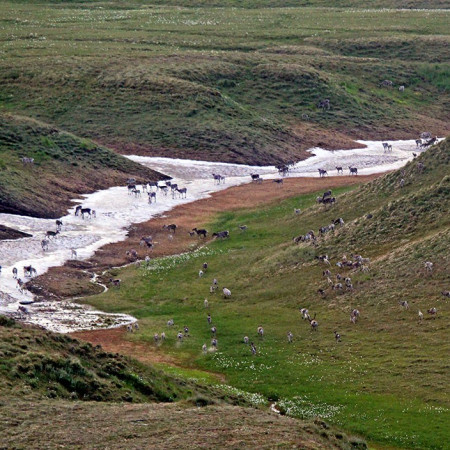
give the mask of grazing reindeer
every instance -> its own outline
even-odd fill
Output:
[[[140,240],[140,246],[142,246],[146,245],[148,247],[146,248],[152,249],[153,247],[153,240],[152,236],[142,236]]]
[[[59,235],[59,230],[54,231],[56,232],[52,231],[47,231],[46,233],[46,237],[51,238],[51,237],[55,238],[57,235],[58,233]]]
[[[310,318],[308,309],[304,308],[303,308],[301,309],[300,310],[300,311],[302,315],[302,319],[305,320],[307,319],[308,321]]]
[[[41,241],[41,245],[42,249],[44,252],[48,250],[49,242],[50,244],[49,240],[45,239]]]
[[[324,177],[324,176],[328,175],[327,171],[323,169],[319,168],[318,170],[319,174],[320,177]]]
[[[81,212],[82,219],[84,219],[84,216],[85,214],[89,215],[89,218],[92,218],[91,211],[91,209],[89,208],[81,208],[80,212]]]
[[[437,308],[434,307],[427,310],[428,315],[429,313],[434,319],[437,313]]]
[[[263,338],[264,334],[264,330],[262,326],[260,326],[257,328],[257,332],[260,337]]]
[[[250,175],[252,179],[252,181],[257,181],[260,177],[260,175],[258,174],[250,174]]]
[[[186,198],[187,194],[187,189],[185,186],[184,188],[180,188],[180,189],[177,188],[176,190],[180,196],[180,198]]]
[[[23,269],[24,277],[33,277],[33,275],[37,275],[37,270],[30,265],[28,266],[23,266]]]
[[[120,288],[121,280],[119,279],[114,279],[110,278],[109,282],[113,284],[112,285],[118,288]]]
[[[202,351],[205,355],[207,352],[207,346],[205,342],[202,346]]]
[[[353,167],[349,166],[350,175],[356,175],[356,177],[358,173],[358,169],[355,167]]]
[[[19,278],[17,280],[16,287],[22,294],[24,291],[25,282],[23,281]]]
[[[384,80],[380,83],[380,87],[391,87],[393,86],[393,82],[389,80]]]
[[[287,334],[288,343],[292,343],[293,339],[293,335],[291,331],[290,330]]]
[[[423,314],[419,309],[418,313],[419,321],[422,321],[424,319],[424,315]]]
[[[359,318],[360,314],[359,310],[355,309],[354,308],[351,312],[350,317],[350,321],[354,324],[356,323]]]
[[[423,264],[425,265],[425,269],[430,273],[432,273],[433,269],[433,263],[429,261],[427,261]]]
[[[408,308],[409,310],[409,305],[407,301],[406,300],[404,301],[399,301],[399,303],[403,308],[407,310]]]
[[[315,313],[313,319],[311,319],[309,320],[312,331],[317,331],[319,324],[317,320],[315,320],[316,315]]]
[[[24,164],[22,165],[28,165],[26,164],[33,165],[34,163],[34,158],[27,157],[23,157],[21,158],[20,158],[22,163]]]
[[[249,339],[248,336],[244,336],[243,340],[245,344],[248,344],[249,343]]]
[[[318,104],[318,108],[321,108],[323,110],[327,109],[328,111],[330,108],[330,101],[327,97],[326,99],[321,99]]]
[[[224,239],[229,237],[229,231],[227,230],[224,231],[216,232],[211,235],[214,237],[215,237],[219,239]]]
[[[231,291],[225,287],[224,286],[223,291],[224,298],[230,298],[231,296]]]
[[[403,85],[399,86],[398,90],[401,92],[404,92],[405,88],[405,87],[406,86]]]
[[[336,331],[334,331],[335,338],[336,342],[341,342],[341,335]]]
[[[171,232],[175,233],[177,228],[177,225],[173,224],[168,224],[170,225],[163,225],[162,229],[167,230],[170,232]]]
[[[208,308],[209,303],[207,299],[205,297],[204,302],[204,308]]]
[[[204,238],[208,237],[207,236],[208,231],[205,229],[201,229],[193,228],[192,231],[194,231],[197,235],[198,236],[202,236]]]
[[[276,179],[272,181],[275,183],[276,183],[281,187],[283,184],[283,179]]]

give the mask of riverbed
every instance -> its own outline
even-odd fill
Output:
[[[108,314],[68,301],[61,302],[46,300],[25,305],[29,313],[18,313],[19,304],[33,302],[33,295],[26,291],[22,293],[17,288],[17,282],[12,275],[13,266],[18,269],[18,276],[25,281],[23,266],[32,265],[40,275],[53,266],[60,266],[73,257],[71,248],[76,250],[77,258],[83,260],[93,255],[95,251],[106,244],[126,239],[127,229],[131,224],[147,221],[170,210],[178,205],[204,198],[219,190],[250,182],[250,175],[257,173],[263,178],[279,178],[278,171],[273,165],[264,167],[155,157],[128,156],[133,160],[172,177],[174,183],[187,188],[187,195],[185,199],[169,195],[165,196],[158,192],[156,203],[149,204],[146,191],[139,196],[129,194],[126,186],[115,187],[84,196],[75,201],[96,211],[96,218],[83,218],[74,215],[75,208],[70,209],[67,215],[61,218],[63,224],[61,232],[57,237],[51,238],[48,250],[44,252],[41,245],[47,231],[56,229],[55,220],[5,214],[0,214],[0,224],[33,235],[27,238],[0,241],[0,263],[2,267],[0,278],[0,314],[12,315],[28,323],[37,324],[55,332],[70,332],[79,330],[120,326],[136,320],[127,314]],[[319,176],[318,168],[326,170],[329,175],[337,175],[336,166],[342,166],[347,174],[349,166],[357,167],[359,174],[379,173],[399,168],[413,158],[413,152],[419,153],[415,141],[392,141],[393,152],[385,152],[380,142],[362,141],[367,147],[362,149],[329,151],[318,148],[311,149],[311,157],[291,167],[288,177]],[[216,184],[212,177],[213,172],[225,177],[225,184]]]

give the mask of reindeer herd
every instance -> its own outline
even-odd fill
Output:
[[[137,198],[140,198],[143,193],[147,193],[148,202],[149,204],[156,203],[157,199],[157,193],[159,193],[166,198],[170,192],[172,199],[179,198],[183,199],[187,198],[187,187],[179,187],[177,183],[173,183],[170,181],[166,181],[161,183],[152,181],[142,183],[138,185],[135,179],[128,179],[127,182],[128,195],[133,195]]]

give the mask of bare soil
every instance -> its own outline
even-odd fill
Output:
[[[30,237],[31,235],[7,227],[2,225],[0,225],[0,240],[13,239],[18,239],[26,237]]]

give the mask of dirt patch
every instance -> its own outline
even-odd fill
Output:
[[[353,137],[336,130],[325,130],[314,124],[306,122],[300,122],[291,125],[293,132],[298,136],[302,143],[303,148],[305,150],[315,147],[319,147],[328,150],[346,150],[351,149],[364,148],[365,146],[355,141]]]
[[[0,240],[13,239],[18,239],[26,237],[31,237],[31,235],[26,233],[21,232],[17,230],[12,229],[2,225],[0,225]]]
[[[140,342],[134,342],[126,339],[127,333],[126,328],[114,328],[116,329],[98,330],[93,330],[76,332],[71,334],[72,337],[89,342],[93,345],[100,345],[108,352],[118,353],[130,356],[144,363],[167,363],[173,365],[177,365],[179,361],[160,351],[152,345],[147,345]]]

